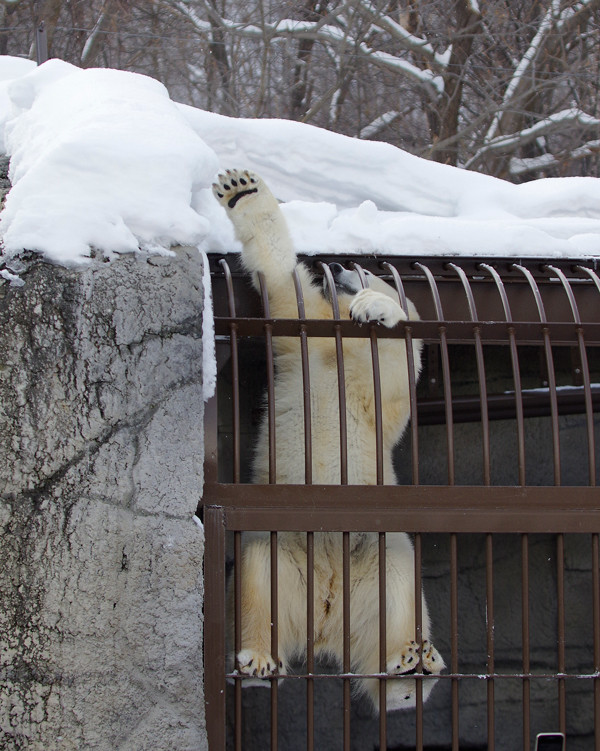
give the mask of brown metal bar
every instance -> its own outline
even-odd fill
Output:
[[[581,367],[581,374],[583,381],[585,405],[588,451],[588,470],[589,484],[593,486],[596,484],[595,453],[595,441],[591,385],[588,360],[583,331],[581,327],[581,318],[573,290],[563,271],[555,266],[548,266],[549,270],[557,275],[561,282],[568,298],[574,321],[577,325],[578,345]],[[600,293],[600,278],[598,288]]]
[[[530,656],[529,593],[530,589],[529,578],[529,537],[524,533],[521,537],[521,555],[522,577],[521,593],[522,615],[522,669],[524,674],[530,674]],[[531,727],[530,723],[531,715],[530,699],[531,695],[531,684],[529,678],[524,678],[522,684],[523,708],[523,751],[529,751]]]
[[[537,284],[530,271],[519,264],[515,264],[515,268],[523,274],[529,283],[534,296],[540,320],[543,325],[543,339],[548,378],[548,383],[551,411],[554,471],[554,485],[561,485],[560,448],[560,443],[556,381],[549,327],[542,298]]]
[[[312,434],[310,388],[310,372],[306,326],[301,326],[300,341],[302,368],[304,418],[305,476],[305,485],[312,485]],[[309,674],[314,672],[314,532],[307,532],[307,670]],[[313,751],[314,747],[314,679],[309,677],[306,682],[307,714],[307,751]],[[297,270],[294,268],[293,275],[299,319],[305,320],[305,308],[302,288]]]
[[[419,660],[417,668],[417,674],[423,672],[422,654],[423,650],[423,624],[422,617],[423,613],[422,604],[422,539],[420,533],[416,533],[414,539],[414,558],[415,618],[415,639],[416,643],[422,645],[419,654]],[[415,697],[416,701],[415,714],[416,731],[415,742],[415,751],[423,751],[423,685],[422,680],[416,680],[416,693]]]
[[[338,384],[338,400],[340,439],[340,482],[343,487],[348,483],[347,423],[346,412],[345,374],[343,348],[340,321],[340,314],[336,288],[332,273],[328,265],[320,263],[328,288],[331,300],[333,317],[336,321],[334,332],[336,347],[336,364]],[[343,634],[343,671],[349,674],[351,666],[350,639],[350,549],[349,533],[342,530],[342,555],[343,577],[342,582]],[[343,678],[343,751],[350,751],[351,684],[349,678]]]
[[[260,337],[264,336],[265,324],[269,325],[274,336],[299,336],[301,325],[307,325],[307,332],[310,337],[334,337],[338,328],[341,335],[350,338],[366,338],[371,336],[369,327],[359,327],[351,320],[327,319],[307,319],[305,324],[296,318],[288,319],[283,318],[273,319],[268,317],[262,318],[237,318],[232,321],[238,323],[238,336]],[[539,345],[545,327],[552,331],[552,344],[559,346],[573,346],[577,344],[577,334],[572,323],[550,321],[545,324],[535,321],[512,321],[509,325],[513,328],[519,345]],[[409,322],[401,321],[392,329],[381,327],[378,331],[378,339],[403,337],[407,326],[411,328],[413,336],[427,343],[439,343],[439,321],[419,320]],[[506,344],[509,332],[508,323],[501,321],[477,321],[483,343],[489,344]],[[473,321],[444,321],[447,344],[462,344],[473,337]],[[600,346],[600,323],[586,321],[581,324],[588,346]],[[228,336],[232,319],[226,316],[215,318],[215,334]]]
[[[376,451],[376,482],[379,486],[384,483],[383,470],[383,440],[382,417],[381,382],[380,371],[380,366],[378,350],[376,325],[370,324],[371,355],[373,380],[374,396],[375,433]],[[354,262],[352,266],[358,273],[363,289],[368,287],[366,276],[361,266]]]
[[[345,485],[348,481],[347,456],[347,428],[344,360],[342,338],[342,323],[340,319],[339,307],[335,285],[331,271],[326,264],[319,263],[326,280],[331,298],[332,308],[334,319],[334,325],[331,334],[335,337],[336,349],[336,363],[338,379],[338,392],[340,435],[340,484]],[[353,323],[352,325],[353,330],[357,328]]]
[[[262,302],[266,321],[263,321],[263,328],[265,339],[267,370],[267,414],[268,430],[269,452],[269,483],[276,483],[276,439],[275,416],[274,365],[273,344],[272,340],[273,336],[273,325],[269,322],[270,316],[270,310],[268,296],[268,292],[263,272],[259,272],[258,276]]]
[[[238,348],[236,314],[235,297],[231,272],[228,264],[224,258],[220,263],[226,284],[229,316],[233,319],[230,326],[230,345],[232,380],[232,409],[233,431],[233,482],[240,482],[240,400],[239,377]]]
[[[457,535],[453,533],[450,537],[450,614],[451,622],[450,626],[451,644],[451,672],[456,676],[459,672],[458,615],[458,554]],[[452,751],[459,751],[459,685],[458,678],[453,678],[451,685],[452,733]]]
[[[564,674],[560,674],[556,672],[537,672],[525,674],[520,671],[495,673],[490,675],[477,672],[463,672],[456,674],[445,672],[435,676],[432,680],[443,681],[456,679],[462,682],[468,680],[487,681],[491,677],[495,682],[506,680],[514,681],[516,679],[522,680],[526,678],[538,681],[556,681],[560,679],[580,682],[583,686],[586,681],[594,682],[597,678],[596,673],[579,673],[575,672]],[[347,675],[339,672],[333,673],[322,673],[312,676],[315,680],[328,680],[348,677],[354,679],[377,679],[381,677],[379,673],[351,673]],[[295,673],[286,676],[285,681],[306,680],[309,676],[305,673]],[[415,677],[420,680],[430,680],[429,675],[413,674],[410,679]],[[227,674],[227,678],[234,676]]]
[[[300,331],[300,343],[302,370],[303,396],[303,402],[305,465],[305,484],[310,485],[312,482],[312,443],[311,420],[310,379],[310,372],[308,351],[307,332],[306,326],[302,325]],[[301,285],[297,270],[294,268],[293,275],[298,311],[298,316],[301,321],[305,319],[305,310],[303,294]]]
[[[350,578],[350,537],[349,532],[344,531],[342,536],[343,576],[342,584],[343,590],[343,599],[342,603],[343,611],[343,671],[347,674],[351,672],[351,645],[350,632],[351,624],[350,599],[351,595]],[[346,676],[343,680],[343,751],[350,751],[351,743],[350,727],[351,707],[351,681]]]
[[[487,751],[494,751],[495,747],[495,686],[493,676],[495,672],[494,625],[495,627],[494,614],[493,573],[493,541],[492,534],[486,534],[486,622],[487,644],[487,666],[486,670],[487,678]]]
[[[270,566],[271,588],[271,655],[278,663],[279,659],[278,634],[278,543],[276,531],[271,531],[270,536]],[[278,745],[278,679],[275,677],[270,679],[271,685],[271,714],[270,731],[271,751],[277,751]]]
[[[430,287],[439,325],[439,340],[441,352],[444,399],[446,420],[448,485],[453,485],[455,481],[454,452],[454,438],[451,385],[447,332],[446,324],[441,323],[445,321],[439,291],[434,276],[428,267],[420,263],[415,263],[415,267],[420,269],[424,272]]]
[[[204,510],[205,544],[205,555],[211,566],[205,566],[204,595],[204,663],[205,685],[205,709],[207,736],[211,751],[225,751],[226,738],[225,727],[226,718],[225,701],[225,536],[224,514],[222,508],[207,506]]]
[[[600,537],[597,533],[592,535],[592,596],[593,614],[592,618],[593,634],[594,662],[594,671],[597,677],[594,680],[594,729],[595,751],[600,751],[600,633]]]
[[[519,414],[515,408],[515,391],[508,391],[499,395],[487,395],[487,410],[489,419],[514,419]],[[550,409],[547,391],[543,390],[520,391],[519,397],[523,415],[532,416],[546,416],[550,414]],[[566,389],[557,391],[558,414],[575,414],[586,413],[586,396],[582,387],[581,389]],[[470,422],[479,421],[481,416],[481,405],[479,397],[459,397],[453,397],[453,414],[454,422]],[[444,400],[420,400],[419,405],[419,417],[421,425],[438,424],[440,411],[444,408]],[[600,390],[595,386],[591,391],[592,412],[600,412]]]
[[[266,321],[264,327],[267,367],[267,409],[269,452],[269,484],[276,484],[276,445],[275,392],[274,385],[275,381],[273,343],[272,338],[272,325]],[[271,620],[271,655],[278,661],[278,599],[277,532],[272,530],[271,525],[264,525],[262,529],[271,529],[270,538]],[[276,677],[271,679],[271,718],[270,729],[271,751],[277,751],[278,737],[278,681]],[[270,319],[270,311],[266,281],[263,272],[258,272],[258,279],[265,318]]]
[[[237,656],[240,652],[242,648],[242,641],[241,637],[242,629],[242,610],[241,606],[242,596],[241,568],[242,562],[241,531],[234,531],[234,649],[236,657],[236,673],[239,669],[237,662]],[[236,751],[242,751],[242,682],[238,675],[234,680],[234,745]]]
[[[366,486],[312,485],[310,495],[302,492],[303,486],[278,484],[280,485],[244,485],[242,494],[238,485],[215,485],[210,488],[210,503],[224,505],[228,529],[310,531],[315,529],[332,531],[481,532],[599,532],[600,508],[597,489],[586,486],[569,487],[569,509],[565,508],[563,489],[552,486],[509,487],[489,486],[483,495],[480,486],[368,486],[368,503],[364,503]]]
[[[414,347],[411,325],[406,325],[404,330],[407,361],[410,407],[411,454],[412,470],[412,485],[419,485],[419,465],[417,400]],[[400,304],[408,318],[409,313],[408,304],[402,280],[396,268],[387,262],[382,266],[391,273],[399,296]]]
[[[310,530],[307,534],[307,673],[309,674],[306,685],[307,695],[307,751],[314,751],[314,681],[311,675],[314,671],[315,667],[314,652],[314,533]]]
[[[475,348],[478,378],[480,399],[482,435],[483,469],[483,484],[487,486],[491,484],[490,463],[490,443],[489,420],[487,401],[487,391],[485,365],[481,335],[481,330],[478,325],[474,325],[473,332],[475,343]],[[463,285],[467,299],[471,318],[475,323],[479,318],[473,293],[466,274],[463,269],[455,264],[450,263],[449,267],[454,269],[458,275]]]
[[[379,532],[379,539],[379,609],[379,669],[381,674],[387,674],[387,641],[386,618],[387,611],[386,598],[386,537],[385,532]],[[383,678],[379,678],[379,741],[381,749],[387,749],[387,681]]]
[[[500,296],[506,321],[508,325],[508,335],[510,346],[512,372],[515,389],[515,404],[517,428],[518,466],[519,485],[524,486],[526,481],[525,460],[524,415],[523,409],[522,390],[515,327],[509,302],[505,287],[499,274],[493,267],[487,264],[481,264],[481,268],[486,270],[493,278]]]
[[[565,656],[565,646],[566,642],[565,627],[564,564],[564,535],[561,533],[557,535],[556,544],[557,572],[557,639],[558,673],[563,675],[566,671]],[[558,706],[559,710],[558,715],[560,732],[566,733],[566,691],[565,680],[559,676],[558,681]]]

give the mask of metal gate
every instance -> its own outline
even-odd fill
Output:
[[[574,261],[549,262],[502,259],[327,258],[303,260],[327,277],[328,263],[341,261],[384,277],[397,291],[402,305],[406,297],[414,301],[422,320],[402,322],[392,330],[340,320],[306,320],[298,289],[298,319],[277,321],[270,317],[266,288],[260,301],[230,258],[211,257],[219,377],[217,395],[207,406],[205,482],[203,517],[206,534],[205,581],[205,682],[207,727],[211,751],[228,748],[335,749],[531,749],[536,732],[565,732],[568,750],[600,748],[600,495],[596,489],[600,396],[600,279],[593,264]],[[333,337],[342,385],[344,340],[361,336],[370,339],[374,375],[378,368],[378,342],[384,337],[404,337],[408,354],[411,421],[394,459],[401,484],[366,486],[348,485],[342,469],[339,485],[313,485],[310,408],[304,411],[304,485],[277,485],[273,471],[269,485],[249,484],[252,440],[265,391],[272,455],[275,446],[273,337],[299,337],[305,394],[311,393],[308,347],[310,337]],[[385,533],[410,532],[414,541],[416,642],[421,641],[421,588],[430,601],[436,645],[447,663],[427,704],[422,701],[423,684],[433,678],[417,667],[415,709],[369,716],[351,690],[358,677],[351,669],[349,626],[349,534],[368,531],[379,534],[379,663],[380,705],[384,706],[388,676],[385,665]],[[241,689],[245,679],[236,671],[226,672],[226,579],[230,576],[234,618],[231,649],[240,649],[241,534],[252,529],[271,533],[271,652],[276,655],[278,638],[277,538],[283,530],[306,533],[308,595],[306,657],[280,686],[277,676],[263,679],[269,690]],[[313,536],[323,531],[341,533],[344,577],[344,664],[317,666],[314,655]],[[415,340],[424,341],[424,366],[418,384],[410,363]],[[340,447],[346,442],[344,421],[340,418]]]

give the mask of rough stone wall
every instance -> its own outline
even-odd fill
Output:
[[[87,266],[69,270],[36,260],[22,276],[25,285],[0,285],[0,749],[65,750],[205,749],[202,683],[202,585],[203,529],[193,518],[202,488],[203,426],[202,375],[202,263],[196,249],[178,248],[174,258],[126,256],[107,264],[97,259]]]

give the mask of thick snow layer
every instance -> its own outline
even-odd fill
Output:
[[[52,260],[68,264],[82,260],[94,248],[108,253],[142,250],[165,251],[174,243],[197,244],[208,234],[208,220],[191,207],[196,192],[209,186],[218,166],[215,154],[194,132],[159,82],[144,76],[113,70],[82,70],[62,62],[54,60],[13,81],[7,90],[14,107],[5,126],[5,148],[10,157],[10,177],[13,185],[0,220],[0,230],[7,255],[26,248],[43,252]]]
[[[595,178],[571,178],[545,179],[519,185],[480,174],[424,160],[385,143],[358,140],[295,122],[280,120],[247,120],[230,118],[179,105],[191,124],[216,153],[222,166],[246,166],[259,172],[282,202],[297,250],[310,253],[347,253],[352,252],[418,255],[474,255],[560,257],[600,256],[600,180]],[[231,239],[215,221],[211,223],[210,244],[218,250],[230,248]]]
[[[13,185],[0,218],[0,232],[7,261],[24,248],[37,251],[55,262],[69,264],[85,261],[93,249],[107,254],[145,250],[165,253],[175,243],[195,244],[202,250],[240,250],[224,211],[213,198],[210,186],[219,169],[236,166],[254,169],[264,177],[282,203],[297,250],[310,253],[378,253],[416,255],[491,255],[511,257],[600,257],[600,180],[593,178],[544,179],[517,186],[498,179],[420,159],[390,145],[350,138],[303,124],[282,120],[253,120],[229,118],[171,102],[166,89],[155,80],[135,74],[103,69],[80,69],[53,59],[38,68],[26,61],[0,57],[0,128],[11,162],[10,175]]]

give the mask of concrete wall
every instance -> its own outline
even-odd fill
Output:
[[[97,259],[85,267],[69,270],[32,259],[20,287],[0,281],[0,749],[187,750],[205,749],[202,674],[202,589],[203,531],[193,518],[202,488],[203,430],[202,373],[202,263],[196,249],[178,248],[175,258],[126,256],[107,264]]]

